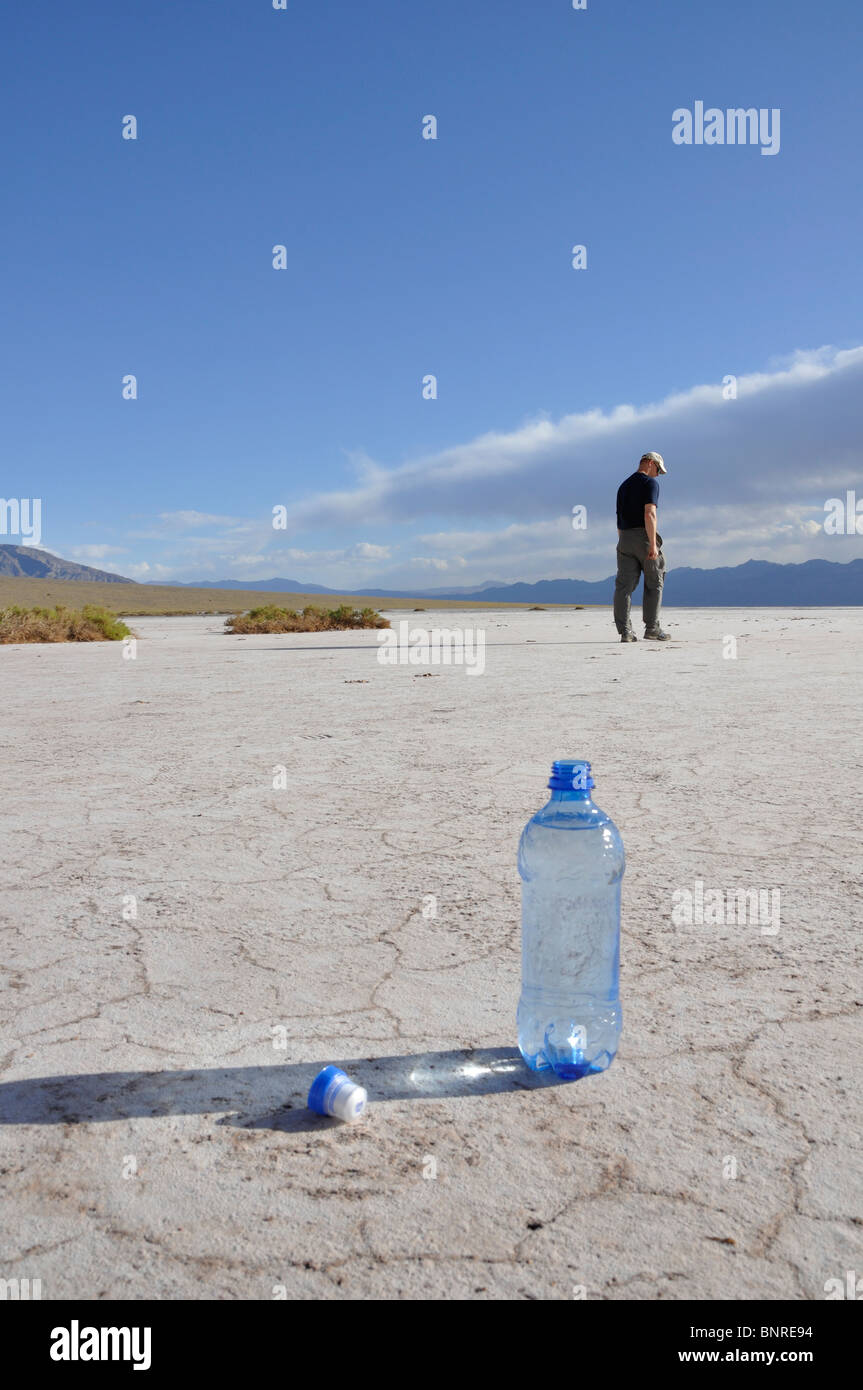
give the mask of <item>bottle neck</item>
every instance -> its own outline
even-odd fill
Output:
[[[592,801],[589,793],[582,790],[576,790],[568,789],[550,789],[549,800],[537,814],[536,819],[541,823],[555,824],[570,823],[581,825],[600,825],[608,821],[607,815]]]

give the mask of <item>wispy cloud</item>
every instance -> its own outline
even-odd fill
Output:
[[[452,519],[562,516],[578,503],[609,516],[617,485],[647,448],[660,448],[670,469],[663,496],[679,507],[732,502],[738,505],[817,500],[827,487],[838,487],[859,477],[860,441],[859,401],[863,395],[863,347],[840,351],[829,348],[800,353],[771,372],[739,377],[736,399],[725,399],[722,384],[697,386],[642,408],[622,403],[607,413],[596,409],[567,416],[556,423],[539,419],[509,433],[492,433],[390,470],[370,469],[354,489],[326,493],[304,500],[288,510],[288,523],[299,531],[324,526],[424,521],[436,517]]]
[[[125,547],[116,546],[105,544],[86,544],[67,547],[68,554],[72,558],[84,563],[93,560],[103,560],[110,556],[128,553]]]
[[[231,526],[245,528],[248,524],[247,519],[216,514],[206,513],[194,510],[178,510],[159,513],[160,520],[166,524],[171,529],[184,531],[191,528],[216,526],[220,527]]]
[[[336,549],[306,550],[293,547],[269,547],[255,553],[222,553],[221,558],[225,564],[234,567],[265,567],[272,576],[273,563],[287,561],[293,564],[342,564],[356,562],[383,562],[391,558],[391,547],[364,542],[360,542],[347,547]],[[224,539],[219,544],[224,552]]]
[[[429,557],[415,556],[411,558],[410,565],[423,570],[433,569],[441,572],[462,569],[467,566],[467,560],[457,555],[453,555],[446,558],[440,557]]]
[[[155,582],[175,579],[177,576],[172,566],[142,561],[124,565],[120,567],[113,565],[107,567],[113,572],[121,573],[127,578],[141,582]]]

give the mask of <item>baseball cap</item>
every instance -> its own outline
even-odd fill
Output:
[[[661,474],[667,473],[663,458],[658,452],[650,451],[642,455],[641,461],[652,461],[656,464],[658,469]]]

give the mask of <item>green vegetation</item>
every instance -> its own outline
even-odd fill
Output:
[[[0,643],[35,643],[77,641],[81,642],[100,641],[117,641],[131,635],[129,628],[112,613],[93,605],[85,605],[81,611],[59,606],[54,608],[10,606],[0,609]]]
[[[226,619],[226,632],[235,634],[242,633],[316,632],[372,628],[377,629],[390,627],[390,622],[371,608],[357,609],[344,604],[330,611],[314,606],[306,606],[300,611],[268,604]]]

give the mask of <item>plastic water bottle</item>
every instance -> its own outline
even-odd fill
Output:
[[[624,864],[623,844],[615,824],[591,800],[592,779],[589,762],[572,759],[555,760],[549,782],[552,798],[527,823],[520,838],[518,866],[522,884],[522,990],[518,1010],[518,1048],[530,1069],[540,1072],[552,1068],[560,1079],[575,1079],[607,1069],[616,1054],[622,1020],[619,996],[620,895]]]

